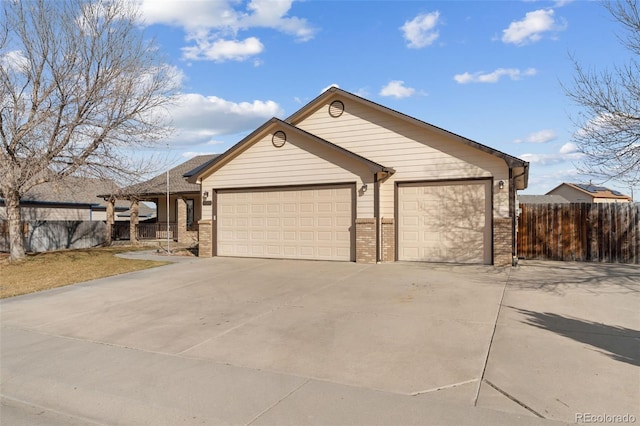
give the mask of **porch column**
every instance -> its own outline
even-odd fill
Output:
[[[131,203],[130,212],[130,245],[138,245],[137,233],[137,229],[139,212],[139,202],[137,199],[133,199]]]
[[[106,232],[105,245],[109,247],[112,243],[113,226],[115,219],[115,200],[112,196],[111,198],[107,199],[106,210]]]
[[[176,200],[177,204],[177,241],[180,243],[187,242],[187,206],[185,198],[179,198]]]

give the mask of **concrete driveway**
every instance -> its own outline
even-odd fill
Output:
[[[552,263],[526,263],[517,268],[406,263],[363,265],[350,263],[221,258],[189,259],[176,264],[2,301],[0,305],[2,322],[0,372],[2,407],[0,420],[9,424],[461,424],[541,424],[577,421],[579,415],[631,415],[640,421],[636,403],[640,398],[640,267]]]

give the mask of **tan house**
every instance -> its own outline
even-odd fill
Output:
[[[602,186],[598,186],[590,184],[570,183],[563,183],[558,186],[547,193],[547,195],[558,195],[573,203],[628,203],[632,201],[632,198],[617,191]]]
[[[352,261],[368,263],[398,261],[452,262],[511,265],[515,251],[515,190],[527,188],[528,166],[527,162],[337,88],[332,87],[285,120],[271,119],[220,156],[185,174],[189,182],[199,184],[203,197],[199,256],[231,256]]]

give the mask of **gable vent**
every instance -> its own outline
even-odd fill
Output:
[[[342,101],[336,100],[331,103],[329,107],[329,114],[330,116],[335,118],[339,117],[343,114],[344,110],[344,105]]]
[[[281,131],[277,131],[273,134],[272,139],[272,144],[277,148],[281,147],[285,144],[286,140],[286,136],[285,132]]]

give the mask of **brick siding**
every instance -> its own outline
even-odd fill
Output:
[[[375,218],[358,218],[355,223],[356,229],[356,263],[376,263],[376,222]]]
[[[198,222],[199,226],[199,236],[198,257],[212,257],[213,253],[212,228],[212,220],[201,220]]]
[[[382,248],[381,257],[383,262],[391,262],[395,261],[395,222],[393,218],[382,218],[381,224],[382,242]]]
[[[513,261],[512,254],[512,218],[494,218],[494,266],[511,266]]]

